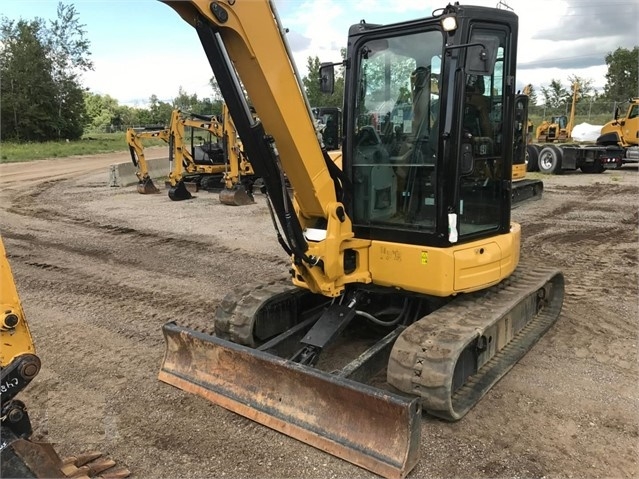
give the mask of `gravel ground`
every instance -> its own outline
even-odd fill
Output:
[[[104,164],[125,159],[118,155],[102,155],[100,161],[84,158],[35,162],[28,165],[3,165],[0,169],[0,229],[44,368],[20,398],[28,404],[38,435],[56,443],[62,455],[98,448],[133,470],[134,477],[333,478],[373,477],[370,473],[156,380],[164,350],[161,327],[166,321],[210,316],[225,294],[248,282],[264,281],[287,272],[287,258],[276,242],[263,196],[257,195],[257,204],[238,208],[221,205],[215,193],[199,193],[193,201],[172,202],[164,195],[139,196],[134,187],[108,188]],[[464,419],[452,425],[424,415],[422,426],[421,460],[409,477],[483,477],[624,478],[639,477],[637,458],[639,440],[638,339],[638,168],[630,166],[596,176],[577,173],[546,177],[543,199],[515,208],[512,217],[523,225],[523,257],[563,270],[566,277],[566,300],[558,323]]]

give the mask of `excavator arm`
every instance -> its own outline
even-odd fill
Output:
[[[146,161],[142,140],[147,139],[160,139],[168,143],[170,136],[170,130],[166,128],[159,130],[147,130],[139,131],[133,128],[129,128],[126,132],[126,138],[133,164],[136,168],[136,175],[138,178],[137,192],[141,194],[146,194],[159,193],[159,189],[154,184],[149,174],[148,165]]]

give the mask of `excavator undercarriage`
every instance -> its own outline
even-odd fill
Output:
[[[165,382],[208,399],[228,409],[386,477],[404,477],[418,461],[422,411],[452,421],[462,418],[509,369],[525,354],[558,318],[563,300],[563,275],[556,270],[524,264],[517,273],[488,290],[446,299],[401,293],[391,294],[358,288],[335,302],[291,286],[285,281],[253,286],[228,296],[217,309],[213,324],[195,320],[188,324],[167,323],[163,329],[167,347],[159,378]],[[365,311],[346,304],[350,298],[367,305]],[[326,349],[326,359],[319,353]]]

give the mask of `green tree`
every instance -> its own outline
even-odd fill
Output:
[[[2,105],[0,121],[3,138],[44,141],[54,139],[77,139],[82,135],[84,126],[87,122],[83,88],[79,80],[79,75],[92,67],[89,57],[89,43],[84,37],[83,25],[79,23],[77,12],[73,6],[66,6],[60,3],[57,10],[58,18],[47,25],[43,19],[11,21],[3,16],[0,29],[0,65]]]
[[[60,2],[57,8],[57,19],[51,22],[49,33],[47,37],[52,64],[52,75],[57,87],[55,98],[57,106],[57,112],[55,124],[58,138],[76,139],[80,138],[83,132],[83,126],[86,122],[83,91],[79,78],[82,72],[94,69],[90,58],[89,42],[85,37],[84,25],[80,24],[78,14],[73,5],[65,5]]]
[[[571,93],[564,87],[560,81],[556,79],[552,79],[548,87],[542,87],[541,90],[546,107],[552,109],[560,109],[566,105],[571,97]]]
[[[148,109],[150,113],[149,118],[150,121],[145,124],[152,125],[169,125],[170,119],[173,109],[173,107],[170,103],[164,102],[158,99],[157,95],[152,94],[149,100],[149,105]]]
[[[87,117],[86,128],[93,131],[121,131],[130,126],[134,126],[140,124],[139,119],[139,109],[128,107],[130,106],[119,105],[118,101],[109,95],[102,95],[90,92],[84,92],[84,101]],[[144,110],[148,115],[148,111]]]
[[[632,97],[639,95],[639,81],[638,77],[639,63],[639,46],[636,46],[631,50],[619,47],[613,52],[606,54],[605,61],[609,70],[605,75],[607,83],[604,87],[604,96],[611,101],[625,101]]]
[[[220,103],[223,99],[219,86],[219,85],[216,80],[215,77],[211,77],[209,81],[209,83],[212,89],[213,93],[213,100],[214,102],[219,101]]]
[[[319,72],[321,63],[318,57],[307,57],[307,66],[308,74],[302,80],[303,85],[309,102],[312,107],[327,106],[342,107],[343,102],[344,84],[343,68],[340,68],[336,73],[334,93],[330,94],[320,92],[320,76]],[[342,57],[345,57],[345,49],[342,49]]]
[[[56,115],[55,96],[57,89],[52,74],[52,65],[46,41],[46,28],[43,20],[37,18],[30,21],[20,20],[15,22],[3,17],[0,27],[0,99],[0,134],[3,139],[14,139],[20,141],[44,141],[55,137],[55,130],[52,120]]]
[[[179,89],[178,94],[173,100],[173,108],[178,109],[185,112],[190,112],[199,113],[197,110],[199,105],[199,101],[196,94],[189,95],[180,85]]]
[[[83,126],[86,121],[86,112],[84,105],[83,89],[79,79],[80,74],[85,71],[93,69],[93,64],[90,59],[89,42],[85,37],[84,25],[80,24],[77,11],[73,5],[65,5],[59,2],[57,12],[58,18],[51,22],[48,38],[49,48],[53,66],[52,75],[57,87],[55,98],[58,109],[55,123],[59,139],[61,138],[76,139],[82,136]]]

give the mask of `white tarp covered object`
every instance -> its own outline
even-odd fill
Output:
[[[574,141],[583,142],[595,142],[601,134],[602,125],[593,125],[584,122],[575,126],[572,130],[572,137]]]

